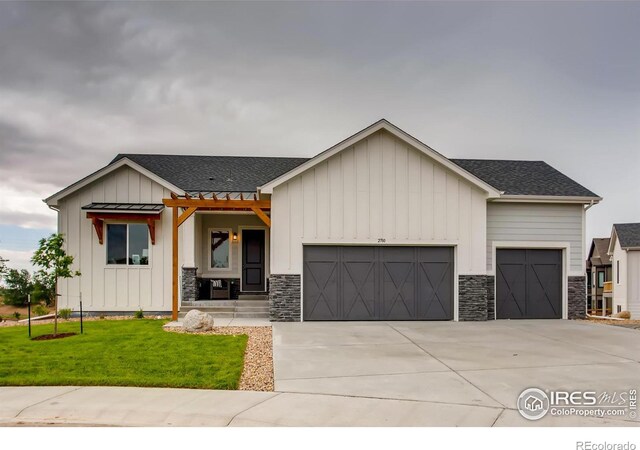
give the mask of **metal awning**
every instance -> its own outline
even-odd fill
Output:
[[[91,203],[84,206],[81,209],[89,212],[112,213],[133,213],[140,214],[138,213],[151,214],[159,214],[164,210],[165,206],[162,204],[140,203]]]

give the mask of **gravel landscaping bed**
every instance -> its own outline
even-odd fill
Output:
[[[195,334],[228,335],[240,335],[244,334],[248,336],[248,340],[245,352],[244,362],[244,366],[238,389],[240,390],[263,391],[274,391],[273,360],[272,330],[271,326],[247,327],[232,327],[214,327],[211,331],[205,332],[191,333]],[[188,333],[182,328],[170,328],[165,330],[169,332],[184,333]]]
[[[639,330],[640,330],[640,320],[634,319],[619,320],[599,319],[586,319],[587,322],[606,325],[610,325]]]

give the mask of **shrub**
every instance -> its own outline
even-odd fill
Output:
[[[34,307],[33,307],[32,311],[35,316],[43,316],[49,314],[49,312],[48,308],[41,304],[39,304]]]
[[[144,318],[144,314],[142,309],[140,309],[134,313],[134,318],[139,319],[140,319]]]
[[[20,320],[21,314],[20,312],[16,311],[13,314],[13,315],[16,320]]]
[[[63,319],[65,320],[69,320],[71,316],[72,313],[72,309],[68,308],[64,308],[59,310],[59,316]]]

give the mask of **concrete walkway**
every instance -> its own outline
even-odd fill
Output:
[[[548,416],[537,422],[525,421],[515,409],[516,396],[526,387],[581,389],[612,391],[640,387],[640,334],[637,330],[569,321],[500,321],[479,323],[312,323],[274,324],[274,354],[276,393],[257,392],[105,387],[0,387],[0,425],[59,424],[131,426],[527,426],[535,425],[582,426],[638,426],[639,422],[628,419],[608,419]]]

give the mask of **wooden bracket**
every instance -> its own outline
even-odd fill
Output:
[[[104,224],[103,220],[96,217],[91,218],[93,226],[96,232],[99,242],[100,245],[103,245],[103,236]]]
[[[267,216],[265,212],[261,209],[257,207],[251,207],[252,211],[270,228],[271,226],[271,221],[269,216]]]

